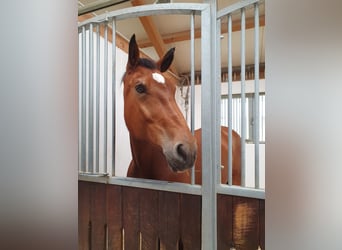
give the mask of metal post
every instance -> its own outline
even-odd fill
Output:
[[[100,128],[99,130],[100,110],[100,25],[99,23],[96,27],[96,39],[97,37],[96,44],[96,137],[96,164],[96,173],[99,173],[99,134]]]
[[[108,117],[108,100],[107,102],[108,90],[108,25],[109,24],[105,23],[104,28],[104,67],[103,72],[104,70],[104,143],[104,147],[103,151],[104,157],[103,155],[104,163],[104,172],[107,173],[107,148],[108,142],[107,144],[108,133],[107,129]]]
[[[94,95],[94,91],[93,93],[94,87],[94,60],[93,39],[93,26],[92,22],[89,26],[89,118],[88,123],[89,121],[88,138],[88,171],[92,173],[94,172],[94,157],[93,159],[94,151],[94,118],[93,114],[94,108],[94,101],[93,103]]]
[[[195,107],[195,58],[195,48],[194,37],[195,39],[194,30],[194,19],[195,17],[193,12],[190,16],[190,27],[191,25],[190,32],[190,37],[191,37],[190,41],[191,53],[190,51],[191,61],[191,78],[190,76],[191,84],[191,96],[190,94],[191,100],[191,112],[190,117],[191,120],[190,125],[192,134],[194,134],[195,120],[195,111],[194,113]],[[191,184],[195,184],[195,168],[194,166],[191,170]]]
[[[259,115],[260,117],[259,108],[259,4],[255,2],[254,7],[255,28],[254,33],[254,46],[255,52],[254,57],[255,73],[254,71],[255,83],[255,90],[254,99],[255,103],[254,116],[254,132],[255,154],[255,188],[260,188],[259,179]]]
[[[81,146],[80,144],[81,150],[80,163],[82,172],[86,172],[86,33],[85,26],[82,26],[82,32],[81,36],[82,42],[82,80],[80,88],[81,88],[80,93],[80,97],[81,119],[80,121],[81,125],[80,129],[81,133]]]
[[[82,171],[82,80],[83,82],[82,75],[82,56],[83,58],[82,51],[82,47],[80,44],[80,37],[78,47],[79,51],[78,52],[78,62],[79,60],[78,67],[78,76],[79,74],[78,83],[78,172]],[[78,28],[78,34],[79,38],[81,33],[81,40],[82,38],[82,28]]]
[[[232,107],[232,55],[232,19],[231,15],[228,15],[228,184],[231,185],[233,184],[232,176],[233,171],[232,162]]]
[[[241,75],[240,73],[241,79],[241,185],[245,187],[245,180],[246,162],[245,152],[246,130],[246,109],[245,88],[245,8],[242,8],[241,11]]]
[[[216,184],[222,183],[221,182],[221,126],[221,71],[221,59],[220,55],[221,47],[220,49],[221,37],[221,19],[215,19],[216,26],[215,33],[216,35],[214,36],[216,45],[213,59],[216,60],[215,65],[215,69],[214,73],[215,79],[213,87],[215,93],[213,97],[216,114],[215,115],[213,121],[216,128],[214,142],[215,140],[216,149],[214,152],[215,165],[216,179]]]
[[[112,145],[112,176],[115,176],[115,162],[116,142],[116,21],[114,17],[112,20],[112,72],[112,138],[113,142]]]
[[[202,101],[201,105],[202,140],[202,152],[206,152],[202,154],[202,250],[210,250],[217,249],[217,213],[216,184],[216,167],[215,152],[218,146],[215,139],[216,132],[215,119],[216,114],[215,110],[215,87],[216,79],[215,72],[216,61],[213,60],[216,49],[216,1],[212,0],[207,1],[211,6],[202,11],[201,24],[202,22],[202,41],[201,45],[202,63]]]

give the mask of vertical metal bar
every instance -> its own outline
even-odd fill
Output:
[[[93,24],[91,23],[89,27],[89,116],[88,145],[88,171],[90,172],[94,172],[94,157],[93,159],[94,151],[94,118],[93,114],[94,108],[94,61],[93,38]]]
[[[202,250],[210,250],[217,249],[217,218],[216,214],[217,210],[216,187],[216,173],[215,168],[216,164],[214,151],[217,149],[215,138],[215,125],[214,127],[216,113],[214,105],[215,91],[215,86],[214,88],[216,78],[215,73],[215,66],[216,62],[213,57],[216,51],[216,44],[215,40],[216,34],[216,0],[205,0],[211,5],[202,11],[201,22],[201,30],[202,34],[201,41],[201,49],[202,91],[201,95],[202,99],[201,105],[202,141],[207,143],[202,143],[202,156],[202,241]]]
[[[232,185],[233,184],[232,175],[233,177],[232,171],[233,173],[232,160],[232,107],[233,109],[232,102],[232,16],[228,14],[228,185]]]
[[[260,117],[259,108],[259,4],[255,2],[254,7],[254,14],[255,22],[254,20],[255,25],[254,30],[254,61],[255,69],[254,67],[255,86],[255,90],[254,99],[255,103],[254,116],[254,132],[255,154],[255,188],[260,188],[259,179],[259,129],[259,115]]]
[[[113,140],[112,147],[112,176],[115,176],[115,166],[116,138],[116,21],[114,17],[112,20],[112,69],[111,67],[112,73],[112,136]]]
[[[213,99],[215,103],[215,110],[216,112],[214,120],[214,126],[216,126],[215,135],[215,139],[216,149],[214,153],[216,162],[215,168],[216,174],[216,184],[222,183],[221,182],[221,128],[221,124],[220,120],[221,114],[221,55],[220,43],[221,37],[221,19],[213,19],[216,20],[216,33],[213,37],[215,38],[216,48],[213,59],[216,60],[214,73],[215,79],[214,84],[215,92]]]
[[[96,44],[96,120],[96,162],[96,172],[99,173],[99,134],[100,128],[99,130],[100,110],[100,25],[99,23],[96,27],[96,39],[97,37]]]
[[[80,104],[81,110],[81,155],[80,159],[81,169],[82,172],[86,172],[86,33],[85,26],[83,26],[82,29],[82,33],[81,37],[82,41],[82,80],[80,88],[81,88]]]
[[[241,185],[245,187],[245,182],[246,162],[245,152],[246,130],[246,109],[245,88],[245,8],[242,8],[241,11]]]
[[[81,65],[82,59],[82,46],[79,44],[83,41],[80,38],[81,30],[83,29],[78,28],[78,63],[78,76],[79,74],[78,81],[78,171],[80,172],[82,168],[82,164],[81,160],[82,148],[81,150],[82,144],[82,79],[82,63]]]
[[[193,12],[190,17],[190,27],[191,25],[190,32],[190,37],[191,37],[190,41],[191,53],[190,51],[191,61],[191,75],[190,79],[191,83],[191,95],[190,93],[191,99],[191,112],[190,117],[191,120],[190,125],[192,134],[194,134],[195,120],[195,114],[194,110],[195,106],[195,60],[195,48],[194,37],[195,39],[194,30],[194,20],[195,16]],[[195,184],[195,168],[194,166],[191,170],[191,184]]]
[[[83,126],[83,117],[85,114],[85,112],[83,112],[83,102],[84,98],[83,96],[84,86],[83,82],[85,81],[84,77],[85,67],[85,54],[83,53],[85,46],[85,30],[84,26],[78,31],[81,31],[81,36],[79,36],[79,60],[80,62],[78,68],[79,66],[78,89],[78,142],[78,171],[85,172],[84,152],[83,147],[85,146],[84,142],[83,133],[84,133]]]
[[[107,23],[104,23],[104,66],[103,70],[104,76],[104,143],[104,147],[103,151],[104,157],[103,155],[104,163],[104,172],[107,173],[107,157],[108,159],[107,153],[107,149],[108,145],[107,141],[108,135],[107,127],[108,119],[108,105],[107,101],[108,91],[108,28]]]

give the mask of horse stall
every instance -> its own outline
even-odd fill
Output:
[[[263,113],[265,82],[262,78],[264,64],[260,62],[260,11],[264,3],[257,0],[243,0],[217,11],[216,1],[205,1],[201,3],[173,3],[151,4],[119,9],[96,16],[79,23],[79,182],[78,186],[79,236],[79,249],[164,249],[168,250],[185,249],[217,249],[246,250],[265,249],[265,208],[264,153],[264,132]],[[190,30],[189,73],[181,77],[174,75],[170,70],[163,72],[177,85],[176,100],[192,135],[200,126],[202,132],[200,136],[201,146],[201,172],[195,171],[195,167],[185,171],[189,176],[189,183],[145,178],[125,177],[132,158],[130,148],[130,133],[126,127],[124,105],[124,86],[132,53],[127,54],[127,38],[120,36],[121,22],[142,17],[163,15],[186,16],[189,21]],[[234,162],[233,139],[234,129],[239,135],[240,153],[238,186],[234,183],[233,166]],[[253,67],[246,66],[246,44],[247,28],[253,39]],[[241,61],[239,68],[233,65],[232,51],[238,49]],[[195,70],[195,49],[200,51],[200,70]],[[233,41],[237,21],[240,27],[238,44]],[[228,126],[227,137],[220,137],[221,126]],[[227,152],[220,148],[224,140],[227,144]],[[221,162],[222,157],[228,159],[226,165]],[[233,100],[239,92],[239,101]],[[131,38],[129,49],[135,40]],[[175,53],[175,57],[187,56]],[[201,182],[195,181],[200,174]],[[195,35],[198,30],[201,36]]]

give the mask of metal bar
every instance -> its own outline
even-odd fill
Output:
[[[215,140],[214,158],[216,162],[215,165],[216,179],[215,183],[217,184],[221,183],[221,128],[221,124],[220,120],[221,116],[221,59],[220,55],[221,47],[221,19],[212,19],[216,26],[215,31],[216,36],[212,36],[216,39],[212,42],[215,42],[215,47],[214,60],[216,60],[215,65],[215,69],[214,73],[215,79],[213,87],[215,93],[213,97],[215,110],[215,115],[213,118],[215,129],[215,133],[214,142]]]
[[[259,199],[265,199],[265,191],[261,189],[257,189],[244,187],[236,186],[231,186],[227,187],[227,185],[224,185],[222,184],[217,187],[217,193],[229,195],[247,197]]]
[[[82,51],[82,47],[80,44],[80,38],[79,39],[79,52],[78,57],[79,55],[78,61],[79,59],[78,70],[79,75],[78,82],[78,168],[79,172],[82,171],[82,91],[83,71],[82,66],[83,66],[81,62],[83,61],[82,58],[83,56]],[[79,36],[80,37],[80,33],[82,38],[82,34],[79,29],[78,37]],[[81,42],[82,42],[82,39],[81,38]]]
[[[81,170],[82,172],[86,172],[86,33],[85,26],[83,26],[82,29],[82,33],[81,37],[82,41],[82,74],[81,95],[80,97],[81,101],[81,155],[81,159],[80,163],[81,165]]]
[[[190,125],[192,134],[194,135],[195,121],[195,111],[194,113],[195,107],[195,45],[194,38],[195,40],[194,27],[194,19],[195,17],[193,12],[190,18],[190,27],[191,25],[190,32],[190,37],[191,37],[190,41],[191,53],[190,51],[191,63],[191,79],[190,77],[191,85],[191,95],[190,93],[191,101],[191,110],[190,114],[191,120]],[[195,168],[194,166],[191,170],[191,184],[195,184]]]
[[[200,15],[203,10],[207,8],[210,5],[201,3],[200,4],[190,3],[173,3],[171,4],[163,4],[141,5],[123,9],[115,10],[114,11],[105,13],[79,23],[79,27],[93,22],[100,22],[108,19],[109,18],[115,17],[116,21],[131,18],[135,18],[144,16],[169,14],[190,15],[194,12],[196,15]]]
[[[82,181],[87,181],[91,182],[108,184],[113,185],[118,185],[122,186],[142,188],[154,190],[163,191],[182,193],[189,194],[198,195],[202,195],[202,189],[200,185],[195,185],[180,183],[175,183],[164,181],[145,179],[126,177],[112,177],[98,174],[94,175],[82,173],[78,175],[78,179]]]
[[[226,15],[234,12],[241,9],[253,4],[257,2],[259,2],[259,0],[243,0],[238,2],[218,11],[217,16],[218,19],[221,18]]]
[[[114,176],[115,174],[115,162],[116,142],[116,21],[114,17],[112,20],[112,69],[111,67],[112,73],[112,136],[113,140],[112,147],[112,174],[110,175]]]
[[[200,185],[196,185],[179,183],[173,183],[165,181],[162,181],[143,179],[124,177],[112,177],[108,179],[108,183],[111,184],[115,184],[125,186],[137,187],[142,188],[157,190],[164,191],[181,193],[197,195],[201,195],[202,191],[201,192],[201,187]]]
[[[79,57],[82,57],[82,47],[80,44],[80,39],[78,41],[78,62],[79,60],[78,67],[78,76],[79,74],[78,81],[78,171],[80,172],[82,168],[82,163],[81,159],[82,151],[82,105],[82,65],[80,62],[83,60]],[[80,28],[78,31],[78,36],[80,37]]]
[[[231,15],[228,15],[228,185],[233,185],[233,181],[232,176],[233,176],[232,155],[232,102],[232,51],[232,19]]]
[[[96,39],[97,37],[96,46],[96,137],[96,165],[96,172],[99,173],[99,135],[100,127],[99,129],[100,113],[100,25],[99,23],[96,27]]]
[[[216,49],[216,42],[211,40],[216,38],[216,22],[212,21],[216,14],[216,1],[212,0],[207,1],[211,3],[209,7],[202,11],[201,22],[201,47],[202,93],[201,111],[202,135],[202,148],[202,161],[202,243],[202,250],[210,250],[217,249],[217,219],[216,214],[217,210],[216,197],[216,177],[214,153],[215,143],[215,128],[213,118],[216,114],[214,105],[215,91],[212,85],[215,84],[215,67],[216,61],[212,59]]]
[[[260,177],[259,164],[259,129],[260,129],[259,124],[260,119],[259,118],[260,115],[259,110],[259,4],[255,2],[254,11],[254,18],[255,18],[254,22],[255,26],[254,33],[254,66],[255,64],[254,70],[255,86],[254,91],[255,89],[254,99],[255,103],[254,114],[254,133],[255,153],[255,188],[260,188],[260,184],[259,181]]]
[[[110,1],[100,2],[95,2],[95,4],[92,4],[89,6],[79,8],[78,12],[78,16],[80,16],[89,13],[106,8],[120,4],[131,0],[108,0]]]
[[[104,166],[104,172],[107,173],[107,162],[108,154],[107,156],[108,140],[108,131],[107,127],[108,119],[108,100],[107,102],[108,90],[108,25],[109,24],[105,23],[104,30],[104,66],[103,70],[104,76],[104,134],[103,156]]]
[[[88,171],[93,173],[94,169],[94,156],[93,158],[94,152],[94,118],[93,114],[94,108],[94,61],[93,38],[93,24],[90,24],[89,27],[89,118],[88,123],[89,121],[88,140]]]
[[[245,87],[245,10],[243,7],[241,10],[241,75],[240,73],[241,79],[241,186],[245,186],[246,159],[245,154],[246,148],[245,144],[246,138],[246,108]]]
[[[164,191],[183,193],[197,195],[202,195],[201,185],[194,185],[179,183],[172,183],[165,181],[152,180],[126,177],[111,177],[103,175],[95,174],[94,175],[82,173],[78,175],[78,180],[85,181],[115,185],[143,188],[155,190]],[[230,195],[237,196],[248,197],[260,199],[265,199],[265,190],[257,189],[235,186],[228,187],[221,183],[217,188],[217,193]]]

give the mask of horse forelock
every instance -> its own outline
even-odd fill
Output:
[[[150,59],[144,58],[139,58],[137,63],[136,67],[140,66],[151,70],[157,70],[158,68],[157,63]],[[154,77],[153,77],[156,81],[160,83],[165,83],[165,78],[160,74],[158,74],[157,79]],[[123,75],[121,79],[121,84],[124,83],[125,78],[127,74],[128,73],[129,75],[129,71],[126,71]],[[153,74],[151,75],[153,76]]]
[[[155,69],[157,69],[157,64],[153,61],[149,59],[145,58],[139,58],[137,66],[141,66],[146,68],[154,70]]]
[[[152,60],[145,58],[139,58],[137,62],[137,63],[136,67],[141,66],[146,68],[149,69],[153,70],[158,69],[156,62],[155,62]],[[121,79],[121,82],[122,84],[128,72],[126,71],[123,75]]]

